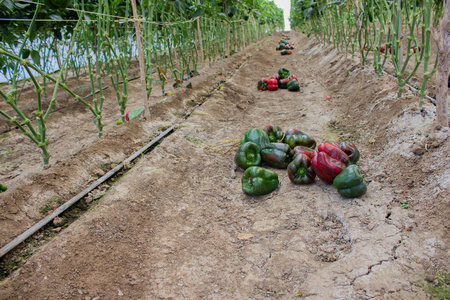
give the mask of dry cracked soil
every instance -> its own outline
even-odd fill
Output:
[[[38,151],[16,129],[1,136],[0,147],[2,151],[0,180],[8,185],[8,191],[0,195],[0,239],[2,247],[53,209],[52,204],[66,201],[171,125],[176,124],[174,131],[121,175],[82,201],[95,204],[69,226],[63,226],[54,221],[47,230],[54,233],[51,239],[34,248],[24,264],[0,283],[0,299],[292,299],[301,297],[315,299],[428,299],[426,277],[449,270],[450,181],[449,130],[435,125],[435,107],[428,103],[418,109],[418,96],[406,89],[402,98],[396,99],[396,83],[387,76],[378,77],[370,68],[362,69],[355,59],[302,34],[291,32],[291,39],[297,47],[290,56],[282,56],[274,49],[280,33],[267,38],[228,58],[221,59],[200,70],[200,75],[191,79],[193,89],[181,88],[174,90],[175,94],[165,97],[156,89],[151,99],[152,121],[134,120],[122,125],[115,124],[119,117],[111,89],[104,90],[109,100],[105,107],[105,136],[98,140],[91,116],[86,109],[61,93],[59,103],[62,109],[52,114],[49,123],[51,166],[43,171]],[[296,128],[314,137],[318,143],[342,140],[354,141],[363,156],[358,164],[368,185],[367,195],[354,199],[343,199],[332,186],[317,180],[312,185],[294,185],[288,179],[286,170],[274,169],[280,179],[280,186],[272,194],[256,197],[245,195],[240,187],[243,170],[236,168],[233,158],[240,138],[250,128],[263,128],[270,123],[285,129]],[[301,81],[301,91],[296,93],[280,90],[273,92],[256,90],[256,83],[260,78],[275,75],[280,67],[287,67]],[[133,81],[131,89],[130,108],[139,106],[139,81]],[[25,101],[23,108],[32,111],[32,104]],[[179,119],[188,111],[192,112],[186,120]],[[5,131],[10,125],[5,122],[0,124]]]

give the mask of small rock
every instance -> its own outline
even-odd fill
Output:
[[[86,197],[85,200],[87,204],[90,204],[93,200],[92,196],[90,195]]]
[[[118,165],[114,163],[110,165],[111,169],[113,169],[117,167]]]
[[[238,235],[238,239],[241,240],[249,240],[253,238],[254,236],[253,234],[249,234],[241,233],[239,234]]]
[[[118,293],[118,295],[121,296],[125,295],[123,293],[119,288]]]
[[[105,172],[103,170],[99,169],[95,171],[95,174],[99,176],[100,177],[104,176],[105,174]]]
[[[414,218],[415,216],[416,215],[412,212],[409,212],[408,215],[409,218]]]
[[[53,231],[58,233],[59,232],[63,229],[60,227],[56,227],[58,228],[54,228]]]

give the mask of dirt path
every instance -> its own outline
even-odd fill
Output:
[[[394,99],[396,84],[383,77],[375,85],[376,75],[360,69],[344,56],[298,34],[291,34],[297,47],[292,56],[280,56],[274,49],[278,35],[270,38],[257,49],[253,46],[242,57],[243,65],[237,64],[238,69],[187,121],[117,182],[97,206],[44,246],[20,269],[1,284],[0,299],[51,299],[243,299],[292,298],[299,293],[310,299],[428,299],[421,286],[426,275],[449,266],[448,254],[449,198],[448,148],[448,130],[433,128],[434,108],[428,105],[422,113],[414,109],[418,97],[408,94],[400,100]],[[321,142],[347,139],[355,140],[362,153],[360,166],[369,184],[368,193],[362,198],[347,200],[340,197],[333,187],[318,180],[311,186],[296,186],[290,183],[285,170],[277,170],[281,184],[272,194],[259,197],[246,196],[241,189],[241,172],[234,164],[235,143],[252,127],[262,128],[269,123],[276,124],[284,129],[295,128],[306,132]],[[257,92],[256,80],[275,74],[281,65],[289,69],[302,81],[302,92],[296,93],[280,90],[276,92]],[[409,209],[400,208],[400,202],[409,204]],[[424,143],[433,145],[422,151]]]

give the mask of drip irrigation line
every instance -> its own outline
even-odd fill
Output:
[[[81,199],[86,196],[93,190],[113,176],[125,167],[123,165],[127,165],[138,157],[142,155],[149,149],[174,130],[177,125],[173,125],[141,149],[137,151],[131,156],[122,162],[117,166],[106,174],[93,183],[88,187],[67,202],[60,206],[53,212],[40,221],[20,235],[13,240],[1,249],[0,250],[0,258],[2,257],[18,245],[30,237],[39,230],[55,218]]]
[[[406,83],[405,85],[409,87],[410,89],[411,90],[416,93],[419,94],[419,90],[412,86]],[[437,102],[436,99],[433,98],[427,95],[425,97],[430,100],[431,103],[435,105],[436,105]],[[398,79],[394,76],[388,73],[383,70],[382,73],[395,80],[398,81]]]

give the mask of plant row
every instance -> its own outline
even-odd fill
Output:
[[[50,154],[48,150],[49,139],[46,134],[46,123],[49,115],[56,104],[57,90],[65,90],[76,100],[84,104],[92,114],[94,123],[98,130],[98,136],[102,137],[103,127],[102,115],[104,103],[113,99],[106,99],[103,90],[106,82],[103,78],[109,78],[121,116],[121,122],[126,122],[126,116],[130,78],[129,69],[132,62],[139,61],[140,65],[144,108],[147,104],[154,85],[159,85],[164,95],[170,77],[177,87],[192,74],[197,74],[199,65],[210,63],[222,57],[227,57],[284,26],[282,11],[269,0],[223,1],[178,0],[172,1],[142,0],[134,7],[134,1],[39,0],[38,4],[5,0],[0,2],[0,18],[12,21],[1,21],[3,33],[0,37],[0,70],[8,80],[8,89],[0,89],[0,97],[11,107],[10,111],[0,110],[0,115],[6,118],[41,149],[44,166],[48,164]],[[20,96],[27,82],[32,82],[36,92],[36,112],[32,115],[27,115],[20,109]],[[85,100],[66,84],[69,75],[77,77],[88,75],[92,100]],[[52,68],[52,63],[57,60],[56,73]],[[34,117],[38,121],[36,126],[30,121]],[[49,81],[52,89],[49,93]]]
[[[309,35],[313,34],[322,41],[331,44],[336,48],[351,53],[353,58],[355,51],[359,51],[363,69],[370,54],[373,58],[373,68],[379,75],[383,72],[386,62],[390,61],[394,67],[398,85],[397,97],[401,97],[404,87],[417,72],[421,65],[423,69],[422,81],[419,96],[420,107],[427,93],[427,82],[436,71],[438,60],[437,52],[434,56],[431,50],[432,41],[431,34],[431,27],[437,25],[444,12],[444,1],[422,0],[391,0],[331,1],[320,0],[316,1],[304,0],[297,1],[292,0],[291,16],[290,20],[293,27],[301,30]]]

